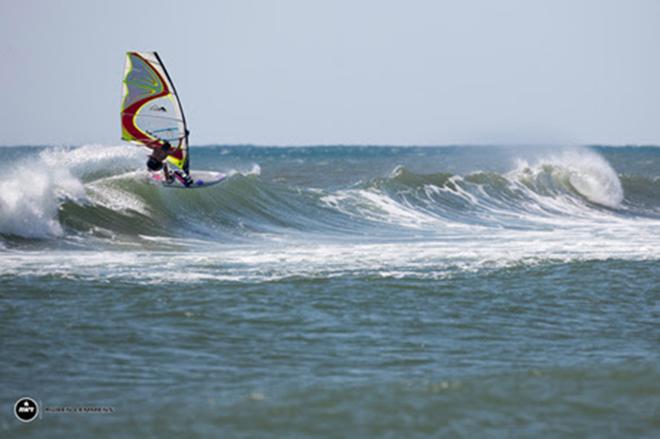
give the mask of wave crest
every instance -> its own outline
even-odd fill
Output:
[[[607,161],[591,151],[566,152],[532,161],[517,160],[508,173],[473,172],[463,176],[447,172],[419,174],[397,165],[388,176],[341,188],[320,188],[298,187],[276,179],[262,179],[260,165],[254,164],[244,171],[224,170],[231,176],[220,186],[197,191],[172,191],[148,184],[140,178],[145,153],[136,147],[87,145],[69,150],[47,149],[14,166],[14,170],[0,181],[0,234],[34,238],[61,236],[66,228],[77,234],[90,234],[101,238],[146,235],[153,236],[191,236],[214,240],[240,239],[264,234],[275,236],[290,232],[353,235],[391,235],[390,227],[411,229],[435,234],[466,227],[533,229],[545,228],[571,221],[613,219],[636,213],[631,201],[647,207],[657,200],[652,192],[637,190],[648,185],[641,176],[622,180],[635,192],[625,202],[622,182]]]
[[[0,180],[0,234],[7,235],[14,235],[29,238],[45,238],[62,235],[63,230],[57,218],[57,214],[63,199],[72,199],[80,201],[85,199],[84,185],[65,168],[50,168],[42,161],[37,160],[17,166]]]
[[[593,203],[612,208],[619,208],[624,198],[623,187],[617,174],[607,161],[597,154],[589,151],[565,152],[560,155],[546,158],[532,165],[525,161],[519,159],[516,169],[509,173],[508,177],[522,182],[541,193],[547,191],[554,192],[558,189],[570,189]]]

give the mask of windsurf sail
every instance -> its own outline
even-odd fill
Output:
[[[181,104],[171,79],[160,58],[156,52],[127,52],[123,81],[121,115],[122,139],[137,144],[153,148],[159,147],[167,141],[174,147],[174,151],[167,159],[170,163],[187,172],[189,167],[188,140],[188,132],[185,118]]]

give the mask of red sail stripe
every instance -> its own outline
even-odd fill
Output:
[[[162,92],[152,96],[149,96],[132,104],[123,111],[121,120],[123,126],[129,134],[138,139],[143,138],[146,134],[139,129],[133,122],[134,116],[141,107],[150,101],[165,96],[170,93],[167,83],[157,70],[153,68],[149,62],[136,52],[130,52],[130,54],[139,58],[147,64],[158,77],[162,84],[164,89]],[[151,140],[145,143],[145,145],[151,148],[156,148],[162,146],[164,143],[157,140]]]

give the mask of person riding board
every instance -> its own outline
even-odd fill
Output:
[[[162,144],[158,144],[153,147],[153,150],[147,161],[147,167],[150,171],[157,172],[162,169],[165,180],[168,183],[172,183],[176,177],[184,186],[188,187],[193,184],[192,178],[183,170],[170,170],[166,162],[167,157],[174,154],[177,150],[172,150],[172,146],[167,140],[163,140]]]

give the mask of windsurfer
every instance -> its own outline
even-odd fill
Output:
[[[163,143],[154,147],[152,152],[147,161],[147,166],[150,171],[157,172],[163,170],[164,177],[167,183],[172,183],[176,177],[181,183],[187,187],[193,184],[192,178],[184,170],[175,170],[171,171],[168,167],[165,161],[168,156],[173,153],[171,144],[167,141],[163,141]]]

